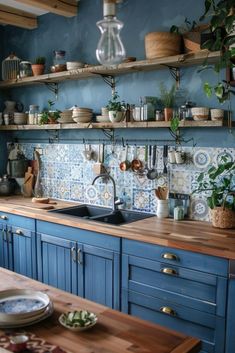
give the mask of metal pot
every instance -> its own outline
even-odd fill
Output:
[[[15,179],[9,178],[9,177],[5,175],[4,177],[0,179],[0,195],[3,196],[8,196],[14,194],[15,189],[16,185]]]
[[[9,160],[9,172],[10,176],[16,178],[20,178],[24,177],[26,170],[27,172],[28,164],[28,160],[24,159],[17,159],[13,160]]]

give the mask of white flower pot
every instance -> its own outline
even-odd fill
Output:
[[[113,123],[119,122],[123,120],[124,118],[124,112],[122,111],[109,111],[109,120]]]

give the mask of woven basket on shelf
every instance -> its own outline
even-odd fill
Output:
[[[152,59],[170,56],[177,55],[181,53],[181,37],[179,34],[167,32],[152,32],[145,35],[145,46],[146,58],[148,59]]]
[[[210,210],[211,221],[213,226],[218,228],[222,228],[226,229],[231,228],[235,228],[235,211],[233,211],[227,208],[219,207],[213,208],[215,209]]]

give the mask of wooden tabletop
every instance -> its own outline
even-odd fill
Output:
[[[60,290],[54,288],[7,270],[0,268],[0,290],[4,290],[12,288],[17,288],[39,290],[47,293],[53,302],[55,310],[51,317],[40,323],[25,328],[26,333],[29,332],[34,333],[39,337],[43,338],[47,341],[73,353],[137,353],[197,353],[200,349],[200,341],[196,339],[184,335],[133,317],[119,312]],[[94,327],[87,331],[78,333],[70,331],[63,327],[58,322],[58,317],[63,312],[83,309],[96,313],[98,317],[98,322]]]
[[[53,213],[49,211],[35,208],[35,204],[32,204],[31,199],[13,196],[11,197],[0,197],[0,212],[7,212],[54,223],[88,230],[139,241],[186,250],[188,250],[208,255],[217,256],[231,260],[235,260],[235,229],[226,230],[212,227],[211,222],[204,222],[188,220],[176,221],[168,218],[164,219],[153,217],[127,224],[118,226],[104,223],[86,220],[76,217]],[[77,205],[74,203],[56,200],[57,204],[51,206],[55,208],[63,208]]]

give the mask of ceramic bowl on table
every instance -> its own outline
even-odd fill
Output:
[[[89,329],[94,326],[97,322],[98,318],[95,314],[85,310],[81,310],[79,311],[75,311],[61,314],[59,318],[59,321],[61,325],[68,329],[72,331],[83,331]]]
[[[193,107],[192,109],[191,107],[192,117],[193,115],[193,120],[198,121],[204,121],[208,120],[209,116],[209,108],[205,107]]]

